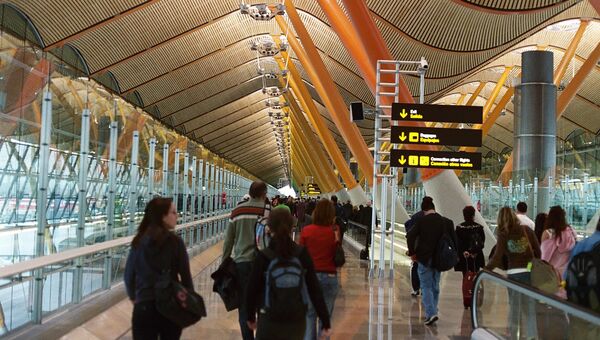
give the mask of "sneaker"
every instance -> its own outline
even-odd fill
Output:
[[[411,294],[411,296],[416,297],[420,295],[421,294],[420,290],[415,290],[417,291],[412,291]]]
[[[426,319],[424,323],[428,326],[433,325],[439,319],[437,315],[435,315]]]

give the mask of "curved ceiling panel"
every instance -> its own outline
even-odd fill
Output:
[[[458,0],[466,3],[487,9],[499,10],[506,11],[520,11],[537,10],[542,9],[556,5],[568,1],[562,0],[532,0],[510,1],[486,0]]]

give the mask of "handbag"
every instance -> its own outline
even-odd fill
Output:
[[[190,326],[196,323],[203,317],[207,316],[203,298],[193,290],[189,290],[171,277],[171,270],[163,267],[154,285],[155,301],[155,305],[158,312],[163,316],[182,328]],[[169,256],[167,263],[170,264],[172,256]]]
[[[333,227],[334,231],[334,233],[336,236],[336,245],[334,257],[334,263],[336,268],[342,267],[345,263],[345,253],[342,244],[338,239],[337,232],[338,232],[337,228]]]
[[[531,273],[531,285],[536,288],[548,294],[555,294],[560,289],[560,281],[559,276],[554,267],[546,261],[533,257],[529,264],[529,268]],[[527,232],[525,230],[525,235],[528,240],[528,245],[532,254],[534,254]]]

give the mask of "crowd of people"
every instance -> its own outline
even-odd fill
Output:
[[[341,204],[334,195],[329,199],[295,199],[288,197],[267,198],[267,188],[264,182],[253,182],[248,193],[231,213],[223,245],[222,262],[232,264],[234,274],[233,287],[242,339],[327,339],[332,333],[332,315],[339,288],[337,257],[347,223],[351,221],[370,226],[373,209],[368,205],[354,208],[349,202]],[[578,243],[574,229],[567,223],[565,211],[559,206],[551,207],[547,213],[539,213],[534,221],[527,217],[527,204],[518,202],[515,210],[505,206],[498,213],[496,233],[497,241],[487,259],[484,253],[486,238],[483,226],[475,221],[476,210],[472,205],[463,208],[464,221],[458,224],[437,213],[432,197],[423,197],[420,210],[406,222],[407,255],[412,259],[411,276],[412,296],[420,296],[425,312],[424,324],[430,326],[437,322],[441,272],[453,269],[463,275],[463,303],[465,308],[471,308],[474,275],[483,268],[490,270],[502,269],[510,280],[548,291],[548,281],[542,289],[532,275],[544,263],[553,270],[557,284],[549,293],[564,299],[580,296],[577,302],[593,309],[598,307],[587,304],[579,289],[578,294],[568,294],[569,276],[577,277],[575,262],[598,258],[584,255],[600,251],[600,222],[594,235]],[[134,305],[132,328],[134,339],[160,338],[165,339],[179,339],[182,327],[161,313],[155,304],[157,271],[169,276],[187,290],[193,291],[188,256],[181,238],[172,233],[177,220],[177,213],[170,199],[156,198],[148,203],[143,220],[133,241],[124,276],[127,292]],[[510,293],[510,323],[516,325],[523,312],[513,306],[519,306],[519,296]],[[535,307],[529,304],[524,313],[535,316]],[[262,237],[268,240],[265,247],[259,247],[257,240]],[[258,227],[262,222],[267,224],[263,235]],[[529,335],[535,334],[536,329],[529,329]]]

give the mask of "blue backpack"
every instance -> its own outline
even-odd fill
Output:
[[[264,299],[264,309],[269,319],[273,321],[289,322],[302,320],[305,318],[308,306],[308,295],[305,283],[305,271],[298,257],[302,248],[298,246],[294,252],[294,256],[288,259],[280,257],[270,248],[266,248],[262,252],[270,261],[265,275],[266,279]]]

